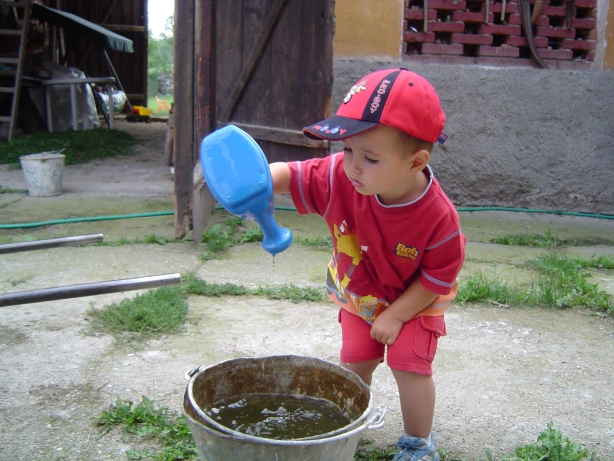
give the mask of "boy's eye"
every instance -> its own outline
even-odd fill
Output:
[[[375,164],[379,161],[377,160],[369,157],[365,157],[365,159],[368,163],[373,164]]]

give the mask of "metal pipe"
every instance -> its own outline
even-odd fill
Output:
[[[92,234],[90,235],[76,236],[70,237],[44,240],[29,242],[24,242],[0,245],[0,254],[5,254],[26,251],[30,251],[65,246],[86,244],[95,243],[99,243],[103,241],[103,234]]]
[[[163,275],[142,277],[110,281],[98,282],[35,290],[11,293],[0,295],[0,307],[15,305],[57,300],[111,293],[151,288],[170,285],[176,285],[180,283],[181,279],[180,274],[169,274]]]

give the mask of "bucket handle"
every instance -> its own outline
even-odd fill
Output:
[[[195,368],[188,370],[184,375],[186,381],[190,381],[193,376],[199,371],[202,365],[200,365]]]
[[[384,417],[387,411],[387,407],[384,405],[380,405],[376,410],[376,412],[372,418],[368,421],[367,425],[367,429],[372,430],[378,429],[382,428],[385,424]]]

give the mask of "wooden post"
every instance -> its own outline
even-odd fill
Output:
[[[174,62],[174,79],[175,97],[174,102],[175,132],[174,149],[175,159],[174,174],[175,238],[182,238],[190,231],[191,205],[192,201],[194,156],[194,100],[195,93],[194,89],[195,31],[195,0],[175,1],[175,20],[174,41],[175,45]]]
[[[192,218],[194,242],[198,243],[207,225],[216,204],[215,200],[204,181],[199,160],[199,152],[202,139],[215,129],[212,120],[213,95],[212,90],[214,83],[213,54],[214,34],[215,28],[213,0],[201,1],[196,4],[195,15],[196,19],[195,30],[196,42],[195,46],[194,81],[196,82],[194,104],[195,127],[194,136],[195,156],[194,160],[195,168],[200,171],[194,171],[194,182]]]

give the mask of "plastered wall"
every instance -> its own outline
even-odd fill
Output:
[[[426,77],[436,89],[447,117],[444,132],[450,137],[443,146],[436,146],[430,163],[443,188],[457,206],[497,206],[614,214],[614,71],[598,71],[544,70],[524,67],[504,68],[431,64],[407,61],[335,60],[334,72],[333,109],[337,109],[348,90],[359,78],[374,70],[391,67],[407,67]]]

